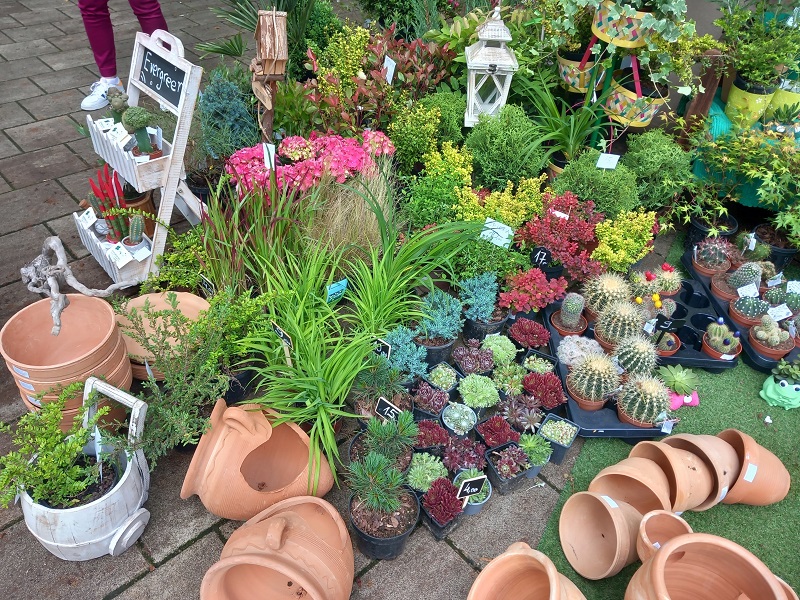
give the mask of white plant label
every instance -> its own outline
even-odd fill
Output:
[[[727,495],[729,490],[729,486],[724,486],[721,491],[720,494],[719,498],[719,502],[722,502]]]
[[[788,330],[790,334],[791,337],[793,338],[797,336],[797,330],[793,320],[789,322]]]
[[[595,166],[600,169],[605,169],[612,170],[616,168],[621,155],[612,154],[608,153],[601,153]]]
[[[800,281],[788,281],[787,284],[787,293],[800,293]]]
[[[384,60],[383,66],[387,69],[386,78],[387,83],[390,85],[392,84],[394,73],[395,73],[396,63],[393,59],[388,56],[386,56]]]
[[[781,284],[783,279],[783,275],[782,273],[778,273],[777,275],[770,279],[766,282],[767,287],[770,288],[777,286]]]
[[[792,316],[792,312],[786,304],[782,304],[768,309],[767,313],[770,317],[776,321],[780,321],[787,318]]]
[[[738,288],[737,291],[739,297],[759,297],[759,288],[754,282],[745,286]]]
[[[673,421],[666,421],[662,424],[661,429],[661,431],[666,434],[670,434],[672,432],[673,426]]]
[[[732,360],[737,357],[735,356],[737,355],[727,354],[722,354],[720,357],[721,360],[731,361]]]
[[[102,118],[104,119],[99,119],[95,121],[95,125],[103,132],[107,131],[114,127],[115,123],[113,118]]]
[[[107,251],[107,257],[120,269],[133,260],[132,255],[123,247],[121,243],[117,243]]]
[[[509,226],[488,217],[485,222],[483,230],[480,237],[502,248],[509,248],[513,240],[514,234],[514,229]]]
[[[275,148],[276,150],[275,144],[263,143],[264,162],[265,166],[273,170],[275,169]]]
[[[755,235],[751,233],[751,234],[748,235],[747,250],[752,251],[755,249],[756,243]]]
[[[610,497],[606,495],[601,495],[602,499],[607,503],[609,507],[614,508],[619,508],[619,505]]]
[[[139,262],[141,262],[147,258],[152,254],[152,251],[148,244],[144,246],[132,254],[133,258]]]
[[[134,156],[133,159],[134,160],[136,164],[141,164],[146,163],[150,161],[150,155],[146,154],[138,156]]]
[[[79,215],[78,219],[84,229],[88,230],[98,220],[94,212],[94,209],[90,207],[83,212]]]
[[[569,219],[569,215],[560,211],[556,210],[551,210],[552,214],[558,218],[562,219],[567,220]]]
[[[757,475],[758,466],[749,462],[743,478],[745,482],[752,483]]]
[[[122,123],[115,123],[107,133],[107,135],[112,141],[117,142],[123,139],[129,135]]]
[[[652,319],[648,321],[644,325],[643,329],[648,335],[652,335],[655,331],[656,323],[656,319]]]
[[[696,244],[693,248],[693,257],[696,262],[697,259],[697,246]]]

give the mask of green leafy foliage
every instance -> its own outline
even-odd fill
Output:
[[[396,149],[395,157],[398,165],[399,171],[404,174],[411,174],[417,164],[421,162],[423,155],[436,147],[440,113],[439,108],[435,106],[428,108],[418,102],[410,110],[399,112],[389,125],[388,134]]]
[[[464,115],[466,111],[466,96],[451,92],[437,92],[420,98],[419,104],[428,109],[438,108],[440,113],[437,137],[440,143],[448,141],[454,144],[461,144],[464,139],[463,131],[464,125]]]
[[[317,107],[308,96],[308,91],[300,82],[288,80],[277,83],[277,91],[274,101],[274,115],[273,128],[275,132],[280,132],[284,137],[295,136],[301,136],[306,137],[321,121]]]
[[[392,367],[390,362],[382,355],[373,354],[367,361],[365,368],[359,373],[354,381],[351,393],[353,402],[362,401],[374,403],[381,396],[390,399],[396,394],[404,392],[404,388],[399,384],[403,374],[397,369]],[[393,346],[391,356],[396,351]]]
[[[485,408],[496,405],[499,401],[499,395],[494,383],[489,377],[479,375],[474,373],[467,376],[460,381],[458,388],[462,399],[464,403],[471,408]]]
[[[348,480],[348,485],[358,499],[370,509],[384,514],[394,512],[400,508],[400,499],[403,493],[403,474],[391,465],[391,461],[384,455],[374,452],[370,452],[363,461],[354,461],[349,465]]]
[[[156,259],[160,269],[157,274],[150,274],[141,287],[141,294],[169,290],[187,289],[196,294],[200,287],[202,270],[201,263],[205,261],[206,257],[201,238],[202,228],[193,228],[182,234],[169,233],[167,250]]]
[[[481,345],[481,349],[492,349],[494,361],[496,365],[507,365],[514,359],[519,351],[513,343],[508,337],[501,335],[492,335],[485,338]]]
[[[209,81],[198,102],[198,108],[203,138],[209,153],[213,158],[228,157],[239,149],[252,146],[259,142],[260,134],[257,123],[250,109],[249,101],[235,81],[236,75],[223,68],[218,68],[211,72]]]
[[[486,240],[475,238],[466,245],[460,254],[455,257],[454,264],[454,269],[464,277],[473,277],[488,271],[495,274],[497,281],[505,281],[507,275],[523,270],[530,267],[530,261],[529,256],[513,250],[500,247]]]
[[[653,129],[642,134],[632,135],[628,138],[628,149],[619,162],[634,172],[637,182],[639,198],[645,208],[657,209],[667,204],[681,193],[690,177],[691,155],[680,147],[672,137],[661,129]]]
[[[402,210],[402,215],[413,229],[421,229],[430,224],[449,222],[455,217],[454,205],[457,199],[455,190],[463,183],[457,174],[447,173],[449,174],[426,175],[414,179],[409,188]]]
[[[396,460],[412,448],[418,434],[418,428],[410,411],[402,411],[395,420],[390,419],[384,420],[374,416],[368,421],[365,435],[366,447],[369,452],[381,453],[392,461]]]

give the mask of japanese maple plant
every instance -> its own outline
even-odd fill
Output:
[[[532,311],[537,311],[552,303],[564,297],[568,282],[562,277],[548,280],[545,274],[538,268],[532,268],[528,270],[507,276],[506,284],[507,291],[500,293],[499,307],[510,308],[513,313],[524,313]]]

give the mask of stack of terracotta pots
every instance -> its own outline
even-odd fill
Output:
[[[115,387],[127,390],[132,382],[132,372],[124,340],[116,324],[112,307],[105,300],[76,294],[68,294],[69,303],[61,315],[62,327],[57,337],[51,334],[53,323],[50,311],[50,300],[41,300],[24,308],[9,319],[0,332],[0,351],[28,409],[35,412],[43,403],[58,399],[58,388],[84,381],[91,376],[101,377]],[[82,391],[67,400],[62,422],[62,429],[68,430],[82,402]],[[124,410],[116,403],[104,420],[109,423],[124,417]],[[36,396],[49,391],[40,400]]]
[[[788,495],[790,484],[789,472],[778,458],[748,435],[730,428],[715,436],[683,434],[672,436],[660,442],[639,442],[632,450],[628,458],[601,471],[589,485],[588,491],[575,494],[564,504],[559,523],[561,544],[567,558],[575,570],[587,579],[599,579],[612,576],[637,559],[637,541],[644,515],[649,515],[642,534],[647,538],[690,532],[687,525],[668,519],[662,512],[704,511],[720,503],[762,505],[778,502]],[[654,516],[650,511],[661,511]]]

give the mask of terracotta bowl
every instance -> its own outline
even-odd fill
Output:
[[[655,510],[644,515],[639,527],[637,539],[637,552],[641,561],[644,562],[650,558],[667,542],[673,538],[693,531],[687,522],[679,516],[668,510]]]

